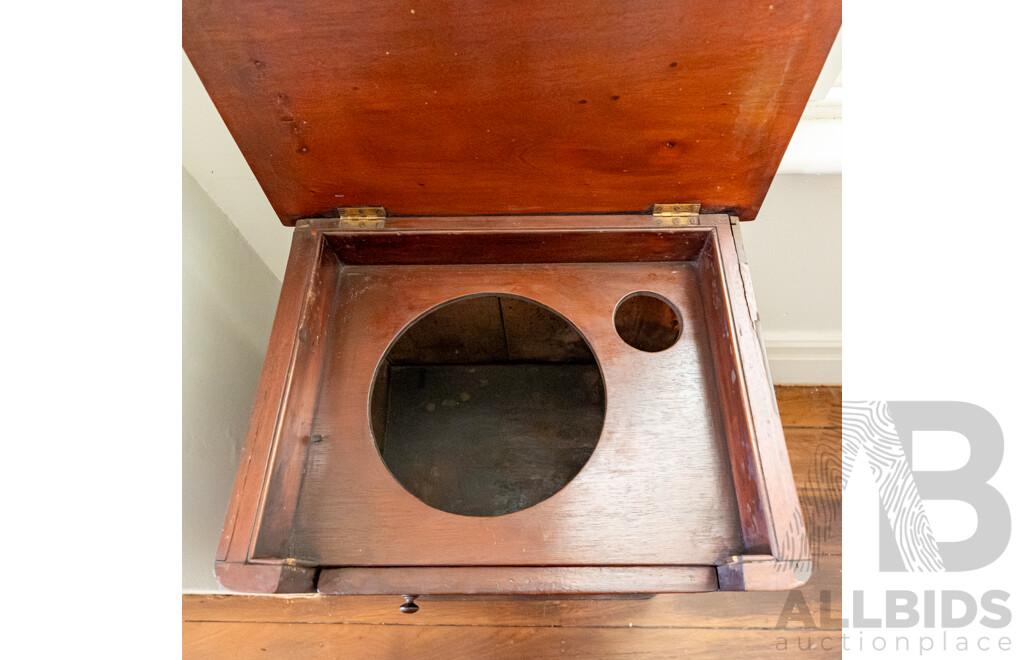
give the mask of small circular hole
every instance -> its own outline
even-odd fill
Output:
[[[636,349],[647,352],[658,352],[668,349],[677,342],[681,333],[681,322],[675,309],[661,296],[648,292],[635,292],[622,299],[616,308],[614,316],[615,328],[622,340]]]

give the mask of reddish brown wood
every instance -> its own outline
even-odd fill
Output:
[[[252,563],[225,561],[217,561],[215,565],[215,573],[221,585],[231,590],[246,593],[307,593],[315,590],[316,572],[315,568],[288,565],[277,563]]]
[[[183,620],[220,622],[229,627],[232,622],[325,623],[345,621],[354,624],[395,624],[434,626],[474,626],[499,622],[508,626],[579,626],[626,627],[631,624],[638,627],[751,628],[774,629],[791,593],[766,591],[744,593],[730,592],[666,595],[642,602],[574,601],[563,594],[555,601],[522,596],[513,601],[489,596],[486,607],[464,596],[438,604],[430,595],[418,598],[425,608],[415,619],[400,616],[395,606],[400,600],[393,594],[382,596],[302,596],[290,598],[274,597],[210,595],[187,595],[183,597]],[[801,490],[801,502],[808,523],[809,535],[822,541],[813,547],[814,572],[811,579],[801,590],[801,598],[821,627],[837,627],[841,616],[842,518],[837,515],[821,515],[828,509],[839,511],[841,491],[814,492]],[[813,449],[803,443],[790,444],[794,464],[813,461]],[[789,626],[799,625],[795,619]]]
[[[715,381],[722,408],[730,456],[730,467],[734,482],[746,549],[754,553],[767,553],[770,547],[770,519],[764,503],[763,482],[760,478],[756,444],[748,421],[748,407],[742,380],[738,346],[734,342],[735,330],[730,310],[734,302],[726,288],[724,272],[731,264],[722,259],[720,242],[724,240],[722,232],[716,230],[706,243],[697,261],[705,308],[705,315],[717,376]]]
[[[772,548],[766,553],[781,564],[782,572],[795,571],[794,577],[777,582],[780,570],[767,571],[764,565],[740,566],[744,574],[742,589],[767,589],[792,588],[800,581],[806,581],[809,575],[803,562],[810,558],[810,550],[804,522],[799,504],[773,388],[769,376],[751,279],[740,238],[731,225],[721,223],[716,226],[718,248],[724,267],[720,270],[731,302],[729,311],[733,322],[733,340],[738,359],[739,381],[744,387],[744,409],[755,460],[750,475],[757,482],[760,504],[768,517],[768,530]],[[720,581],[729,582],[722,577],[727,568],[720,571]],[[746,505],[741,498],[740,510]]]
[[[658,352],[670,348],[680,337],[680,321],[677,313],[669,302],[652,293],[640,291],[628,296],[621,301],[616,308],[614,315],[616,330],[623,341],[637,349],[649,352]]]
[[[342,568],[322,570],[317,589],[324,594],[402,594],[406,593],[487,595],[520,594],[548,595],[597,593],[610,594],[704,592],[718,589],[718,580],[714,567],[704,566],[613,567],[609,566],[557,567],[515,567]]]
[[[760,658],[776,651],[773,645],[781,635],[789,638],[791,648],[798,635],[805,650],[811,637],[819,647],[824,639],[832,641],[830,657],[839,657],[838,629],[841,621],[842,539],[840,488],[827,491],[800,489],[800,497],[810,537],[820,541],[812,544],[814,567],[812,579],[795,594],[785,591],[689,593],[660,595],[648,600],[576,600],[564,593],[555,600],[536,596],[480,596],[485,604],[466,596],[420,597],[421,611],[414,617],[402,615],[396,606],[402,601],[396,594],[373,596],[306,596],[184,595],[182,617],[189,658],[208,654],[213,658],[220,650],[237,657],[241,648],[227,645],[222,639],[240,639],[258,626],[262,631],[270,624],[279,624],[252,652],[263,655],[268,641],[280,656],[306,657],[300,641],[309,634],[309,624],[327,624],[361,630],[382,630],[400,626],[410,631],[411,649],[423,648],[428,654],[435,630],[474,629],[501,624],[500,631],[515,627],[528,636],[535,628],[558,629],[571,644],[576,638],[573,629],[676,629],[686,635],[681,640],[699,640],[694,649],[706,649],[708,631],[721,631],[729,637],[715,650],[723,658]],[[787,447],[797,476],[816,461],[816,450],[826,446],[838,454],[841,445],[838,433],[821,436],[834,397],[842,398],[837,388],[825,394],[815,388],[787,387],[779,399],[781,418],[806,428],[786,429]],[[763,632],[761,647],[749,646],[735,636],[738,629]],[[787,621],[785,630],[778,629],[781,612],[796,615]],[[652,653],[652,642],[648,639],[638,650]],[[493,644],[499,641],[493,631],[483,636]],[[678,656],[683,646],[667,651],[669,657]],[[808,630],[806,613],[810,614],[816,627]],[[601,647],[597,655],[608,654],[608,647]],[[200,630],[192,628],[197,622],[206,626]],[[353,653],[349,645],[343,651]]]
[[[545,240],[569,231],[575,239],[574,249],[586,251],[592,236],[581,242],[580,230],[597,229],[613,231],[623,250],[619,260],[632,261],[660,261],[693,258],[702,244],[700,237],[693,237],[686,233],[672,232],[665,234],[662,230],[680,227],[667,221],[655,222],[650,213],[637,214],[521,215],[511,216],[489,215],[467,215],[438,218],[426,216],[388,217],[381,237],[397,235],[410,231],[421,237],[450,233],[461,235],[486,230],[494,240],[501,241],[511,237],[532,242],[536,235]],[[633,232],[622,233],[627,228],[642,233],[645,229],[657,235],[664,235],[665,241],[659,242],[647,235],[634,240]],[[300,226],[314,225],[333,226],[329,219],[310,219],[299,223]],[[561,257],[584,261],[593,260],[588,258],[580,259],[576,252]],[[457,259],[461,259],[469,253],[460,253]],[[676,254],[690,255],[677,257],[671,256]],[[391,255],[392,260],[402,255]],[[663,255],[659,250],[668,250]],[[511,251],[505,246],[506,254]]]
[[[638,212],[657,202],[700,202],[706,210],[735,212],[746,221],[757,213],[842,21],[840,0],[777,2],[678,0],[527,2],[492,0],[413,8],[406,2],[323,2],[283,0],[209,2],[186,0],[183,10],[183,46],[275,210],[286,224],[342,206],[381,205],[398,215]]]
[[[556,597],[528,596],[421,596],[416,600],[423,607],[417,617],[402,616],[396,606],[402,602],[400,594],[344,596],[331,595],[299,596],[183,595],[183,620],[191,622],[220,622],[226,627],[239,622],[296,624],[323,623],[384,626],[397,624],[428,627],[477,626],[499,624],[506,626],[608,627],[709,628],[757,628],[773,632],[782,612],[795,612],[786,603],[791,594],[785,591],[739,592],[719,592],[665,594],[646,600],[574,599],[571,594],[560,594]],[[834,628],[841,617],[842,569],[841,556],[834,555],[815,560],[814,576],[800,591],[801,601],[824,628],[831,619]],[[794,618],[789,627],[800,627],[799,618]]]
[[[278,417],[277,426],[261,501],[260,523],[255,530],[251,557],[288,557],[292,525],[308,451],[324,357],[330,347],[328,339],[328,321],[333,309],[334,297],[341,266],[335,254],[324,246],[322,239],[319,244],[320,251],[314,258],[317,265],[304,293],[303,305],[291,355],[290,376]]]
[[[567,263],[681,261],[692,260],[705,243],[705,235],[680,235],[650,226],[650,216],[639,216],[647,219],[645,231],[627,234],[601,227],[580,231],[555,230],[531,232],[528,227],[497,231],[493,228],[506,219],[492,217],[465,229],[451,230],[452,221],[419,217],[394,220],[392,225],[395,231],[330,235],[329,239],[341,260],[349,265],[370,265],[374,264],[405,265],[536,263]],[[429,223],[440,225],[437,231],[406,232],[400,229],[415,224]],[[588,218],[581,218],[574,224],[586,226]],[[621,216],[630,219],[637,216]]]
[[[217,556],[218,561],[244,562],[248,557],[248,551],[278,419],[278,410],[285,399],[305,294],[315,276],[322,239],[309,232],[295,232],[285,276],[254,405],[254,409],[242,455]]]
[[[696,269],[686,262],[643,262],[639,263],[392,266],[388,263],[344,267],[331,332],[335,348],[327,357],[314,432],[325,439],[310,450],[294,526],[291,557],[322,565],[396,565],[709,564],[740,552],[743,548],[718,406]],[[511,294],[531,299],[567,317],[589,342],[604,376],[607,409],[599,442],[582,471],[562,490],[534,507],[500,517],[466,518],[434,509],[414,498],[390,476],[381,461],[368,424],[369,389],[379,361],[392,339],[413,321],[447,300],[485,293]],[[683,336],[672,348],[657,354],[642,352],[625,344],[614,329],[613,312],[619,300],[637,290],[655,291],[672,302],[681,315]],[[676,232],[710,235],[707,228]]]
[[[807,577],[785,567],[806,558],[802,521],[756,330],[756,314],[727,216],[704,215],[697,226],[662,227],[649,216],[525,216],[511,221],[516,229],[499,229],[501,218],[449,219],[440,227],[434,218],[389,219],[383,230],[350,230],[324,219],[298,227],[281,306],[293,330],[275,328],[258,411],[225,534],[227,553],[217,570],[225,585],[244,591],[277,591],[309,585],[318,566],[323,579],[348,575],[345,590],[396,587],[401,576],[403,593],[437,593],[439,566],[549,567],[566,590],[585,593],[638,591],[622,585],[679,566],[716,575],[723,588],[781,589]],[[371,431],[371,385],[379,363],[394,337],[416,318],[447,300],[486,293],[526,297],[557,311],[579,329],[600,365],[607,396],[605,424],[596,451],[575,479],[549,499],[516,513],[494,517],[460,517],[426,506],[398,485],[381,462]],[[617,334],[613,320],[616,304],[634,291],[652,291],[671,304],[681,321],[679,342],[658,354],[630,348]],[[495,243],[487,263],[469,262],[489,235]],[[459,593],[481,593],[482,586],[465,569]],[[526,332],[534,320],[512,313],[510,322]],[[573,573],[572,568],[615,566],[616,571]],[[541,262],[556,248],[563,257],[551,263]],[[593,260],[570,261],[579,252]]]
[[[530,639],[539,628],[558,630],[571,649],[576,649],[576,629],[677,630],[682,634],[678,645],[665,651],[666,657],[677,657],[685,647],[680,644],[693,643],[693,652],[708,651],[710,633],[727,635],[714,649],[718,657],[759,658],[778,652],[776,645],[780,636],[788,637],[791,651],[799,637],[802,649],[825,642],[831,657],[839,657],[842,578],[842,542],[841,515],[821,516],[821,512],[840,509],[840,490],[823,493],[801,489],[800,497],[810,536],[824,541],[814,546],[814,570],[811,580],[796,594],[786,591],[689,593],[660,595],[648,600],[577,600],[565,593],[555,599],[539,596],[480,596],[486,603],[466,596],[418,597],[422,611],[411,617],[399,613],[401,598],[393,594],[378,596],[319,596],[279,597],[231,595],[183,595],[183,621],[189,658],[222,651],[236,657],[243,650],[240,645],[231,646],[223,639],[246,641],[257,623],[261,632],[270,624],[278,624],[252,647],[254,654],[306,657],[302,641],[310,635],[310,623],[377,631],[400,627],[410,631],[406,651],[422,649],[429,654],[437,630],[473,631],[488,627],[481,646],[498,644],[497,631],[514,628]],[[825,425],[830,402],[808,388],[790,388],[779,404],[782,418],[820,426]],[[823,429],[786,429],[787,444],[794,468],[814,462],[816,448],[827,442],[838,451],[839,435],[811,442],[806,437]],[[750,644],[737,637],[737,630],[760,632],[760,644]],[[654,642],[645,635],[636,652],[655,653]],[[782,630],[778,629],[783,611],[793,615]],[[611,649],[606,645],[594,649],[592,655],[607,655]],[[809,613],[816,627],[807,628]],[[345,646],[343,651],[351,655],[353,646]],[[197,631],[193,625],[202,622],[203,628]],[[800,655],[814,655],[805,649]]]
[[[291,592],[312,590],[316,570],[309,567],[282,565],[281,558],[286,557],[291,521],[297,499],[307,436],[300,434],[302,417],[311,417],[319,371],[317,362],[324,348],[322,327],[336,279],[337,261],[332,252],[323,260],[324,237],[315,232],[295,232],[293,242],[256,398],[249,430],[217,555],[216,573],[222,584],[236,590],[252,592]],[[253,548],[258,541],[269,548],[271,562],[262,564],[256,563]],[[276,505],[268,512],[263,508],[269,491]],[[267,533],[259,535],[261,517],[267,524]]]

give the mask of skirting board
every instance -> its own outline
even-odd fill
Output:
[[[823,333],[816,335],[795,335],[766,333],[764,341],[773,383],[777,385],[840,385],[842,381],[842,346],[841,335],[837,333]]]

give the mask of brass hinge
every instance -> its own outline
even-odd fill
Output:
[[[383,207],[340,207],[337,209],[339,218],[339,227],[347,229],[381,229],[385,226],[386,212]]]
[[[657,226],[672,226],[695,225],[699,225],[699,219],[700,203],[680,203],[678,204],[653,204],[653,223]]]

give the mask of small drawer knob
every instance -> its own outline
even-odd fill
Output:
[[[399,608],[402,613],[411,614],[415,613],[419,610],[419,606],[413,601],[419,596],[415,595],[403,595],[405,602]]]

